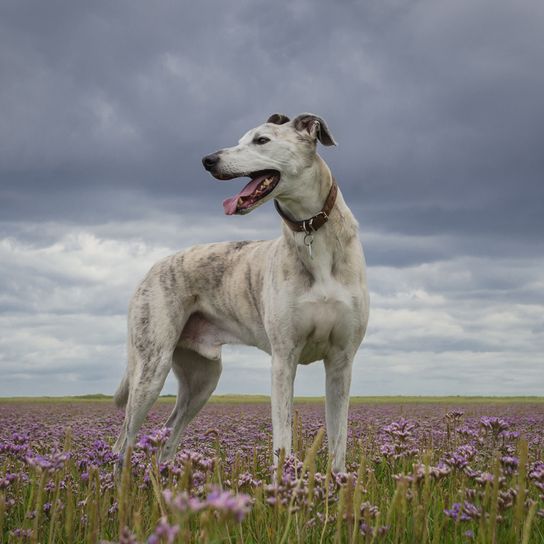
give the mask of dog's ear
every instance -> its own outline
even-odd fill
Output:
[[[318,139],[324,146],[334,146],[336,143],[326,123],[322,118],[310,113],[304,113],[295,118],[293,122],[295,129],[300,132],[306,132],[314,139]]]
[[[280,125],[284,124],[290,121],[289,117],[283,114],[278,113],[274,113],[268,118],[267,123],[271,123],[275,124]]]

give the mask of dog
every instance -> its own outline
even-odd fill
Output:
[[[215,389],[222,371],[221,350],[223,344],[242,344],[256,347],[271,355],[271,403],[274,451],[291,452],[293,387],[297,365],[323,360],[326,374],[326,426],[333,471],[345,471],[349,395],[353,360],[365,334],[369,311],[364,255],[358,234],[358,225],[326,163],[316,152],[317,142],[329,147],[336,144],[325,121],[316,115],[304,113],[291,120],[283,114],[274,114],[263,124],[247,132],[236,146],[223,149],[202,158],[204,168],[220,181],[249,176],[250,181],[238,194],[223,201],[226,215],[247,214],[272,199],[283,222],[283,234],[275,240],[226,242],[198,245],[168,257],[155,264],[138,287],[130,302],[128,316],[128,360],[126,372],[114,398],[119,407],[126,406],[124,423],[114,449],[123,458],[127,446],[132,445],[144,419],[160,393],[168,373],[173,370],[179,384],[176,404],[166,424],[171,432],[160,453],[161,460],[170,460],[174,456],[183,431],[205,404]]]

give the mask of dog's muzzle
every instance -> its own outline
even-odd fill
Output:
[[[206,156],[202,158],[202,163],[204,167],[207,171],[211,171],[216,167],[220,160],[220,156],[219,152],[216,152]]]
[[[262,170],[253,172],[229,173],[222,172],[220,166],[221,156],[221,151],[217,151],[202,158],[202,163],[205,169],[213,175],[216,179],[223,180],[229,180],[244,176],[252,178],[241,191],[232,197],[226,199],[223,203],[224,210],[227,215],[240,214],[244,214],[249,212],[260,204],[274,189],[280,180],[281,174],[275,170]]]

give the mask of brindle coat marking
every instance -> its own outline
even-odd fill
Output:
[[[114,449],[123,455],[128,445],[133,443],[144,419],[160,392],[169,371],[174,370],[179,387],[176,404],[166,424],[172,432],[161,453],[162,460],[173,457],[183,430],[204,405],[216,387],[221,371],[221,349],[223,344],[243,344],[257,347],[272,355],[272,397],[273,447],[290,451],[293,384],[297,365],[323,360],[326,373],[326,415],[329,447],[335,470],[344,470],[350,381],[353,358],[364,336],[368,318],[368,301],[364,257],[358,235],[358,225],[339,191],[335,205],[326,224],[314,234],[313,255],[311,259],[304,243],[304,233],[294,233],[284,225],[282,235],[276,240],[217,243],[196,246],[166,258],[154,265],[137,289],[130,304],[128,318],[128,362],[125,375],[115,397],[118,405],[126,405],[125,420]],[[292,121],[280,114],[274,114],[267,122],[245,134],[237,145],[205,157],[205,166],[215,176],[224,179],[271,168],[282,174],[278,185],[253,207],[275,198],[290,217],[298,220],[311,217],[320,211],[332,183],[331,171],[316,152],[316,142],[334,146],[334,140],[324,120],[312,114],[302,114]]]

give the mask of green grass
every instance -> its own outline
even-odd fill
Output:
[[[187,433],[201,451],[197,456],[179,457],[171,466],[161,470],[154,452],[143,453],[136,448],[135,457],[116,480],[112,476],[112,462],[96,453],[93,443],[97,436],[111,442],[111,397],[32,397],[29,402],[12,397],[3,408],[5,429],[15,420],[22,434],[14,439],[13,450],[0,457],[0,543],[62,544],[107,542],[128,544],[130,531],[142,544],[154,533],[159,543],[188,544],[285,544],[289,543],[418,544],[542,544],[544,540],[544,499],[528,469],[537,460],[543,459],[542,415],[542,397],[354,397],[353,402],[378,406],[358,410],[360,416],[351,422],[354,438],[346,456],[351,475],[335,480],[324,442],[324,430],[316,426],[313,406],[300,406],[293,420],[293,448],[299,464],[280,461],[273,478],[270,470],[274,457],[269,436],[262,435],[270,417],[256,404],[270,401],[266,396],[215,396],[213,402],[225,405],[213,408],[218,425],[209,435],[208,424]],[[514,409],[532,417],[510,424],[529,436],[504,438],[474,421],[471,428],[477,430],[477,447],[470,456],[470,468],[487,476],[479,482],[459,466],[441,474],[431,472],[447,452],[454,452],[468,440],[451,429],[481,414],[493,402],[501,403],[497,411],[508,413],[508,404],[521,403]],[[412,437],[410,428],[391,438],[399,455],[381,455],[383,421],[377,423],[361,414],[380,411],[395,403],[443,403],[441,407],[428,406],[417,419],[424,431]],[[223,489],[239,497],[251,496],[252,509],[241,522],[230,510],[213,505],[208,499],[212,490]],[[28,439],[35,455],[54,458],[52,451],[69,451],[74,454],[50,469],[28,462],[27,453],[19,454],[16,446],[25,440],[25,428],[35,435]],[[479,513],[470,521],[446,517],[445,510],[469,500]],[[452,423],[439,413],[456,404],[475,403]],[[514,455],[520,460],[516,471],[503,470],[501,456]],[[160,522],[179,528],[175,541],[160,535]],[[173,397],[162,397],[159,412],[169,412]],[[205,506],[191,509],[184,506],[188,496]],[[323,402],[321,397],[302,398],[302,403]],[[261,418],[254,437],[251,425],[255,418]],[[179,501],[170,501],[162,491],[169,490]],[[76,425],[62,426],[63,414]],[[235,403],[252,403],[256,405],[240,409]],[[44,409],[34,403],[52,403]],[[60,403],[57,415],[52,404]],[[464,535],[469,528],[475,537]],[[90,402],[99,408],[93,413]],[[255,482],[246,480],[249,473]]]

